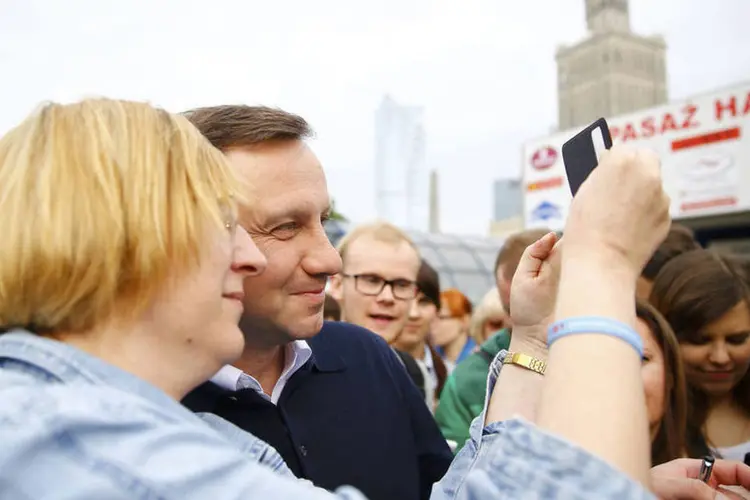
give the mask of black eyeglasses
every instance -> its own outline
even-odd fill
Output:
[[[403,300],[410,300],[415,298],[417,294],[417,289],[416,282],[405,279],[401,279],[387,280],[379,276],[371,274],[361,274],[353,275],[342,273],[343,277],[355,279],[355,289],[362,294],[370,296],[377,296],[383,291],[386,285],[390,286],[393,296],[398,299]]]

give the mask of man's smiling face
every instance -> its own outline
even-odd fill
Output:
[[[245,312],[266,317],[288,330],[290,337],[285,339],[256,339],[262,343],[282,343],[297,338],[309,338],[318,333],[322,327],[325,288],[328,277],[339,272],[341,267],[340,257],[329,241],[322,225],[330,210],[330,199],[324,174],[317,157],[302,140],[270,141],[250,148],[232,149],[226,152],[227,157],[247,186],[245,193],[248,205],[240,208],[239,222],[248,232],[268,262],[264,274],[245,279]]]
[[[384,338],[389,343],[395,341],[401,333],[407,321],[413,297],[404,298],[403,291],[409,289],[415,294],[417,273],[421,262],[417,252],[407,241],[391,242],[381,241],[367,234],[363,234],[352,241],[346,249],[344,271],[332,281],[331,293],[340,302],[342,313],[342,320],[367,328]],[[372,285],[383,280],[395,282],[394,284],[383,286],[381,292],[374,295],[365,293]],[[393,286],[398,288],[394,294]]]

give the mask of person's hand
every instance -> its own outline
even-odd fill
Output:
[[[626,271],[636,277],[658,246],[666,236],[670,222],[669,210],[670,200],[663,189],[659,159],[655,154],[646,150],[630,151],[617,146],[602,154],[599,165],[584,182],[572,202],[565,228],[566,249],[565,261],[569,254],[585,255],[588,261],[594,256],[607,267]]]
[[[724,460],[716,460],[713,468],[713,472],[708,484],[704,483],[697,479],[701,465],[701,459],[677,459],[655,467],[651,468],[651,486],[653,491],[660,499],[669,500],[695,499],[697,500],[722,498],[739,499],[748,498],[718,486],[740,487],[750,491],[750,467],[739,462]]]
[[[530,246],[524,251],[515,274],[512,280],[510,294],[510,315],[514,327],[513,336],[517,341],[519,336],[523,336],[530,340],[537,341],[546,347],[547,334],[546,330],[554,311],[560,273],[560,259],[562,239],[558,240],[556,233],[548,233]]]

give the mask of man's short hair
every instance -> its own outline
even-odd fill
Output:
[[[361,237],[368,236],[377,241],[396,245],[400,243],[406,243],[414,249],[418,256],[420,255],[419,249],[411,238],[406,232],[391,223],[379,221],[372,223],[359,225],[345,235],[338,243],[337,249],[343,261],[346,262],[346,252],[353,242]]]
[[[550,232],[548,229],[532,229],[519,232],[512,235],[505,241],[497,256],[494,268],[494,275],[497,276],[498,270],[502,265],[503,268],[503,275],[506,280],[511,280],[519,264],[524,251],[529,246]]]
[[[311,137],[314,133],[306,120],[299,116],[279,109],[262,106],[232,105],[217,106],[192,109],[183,113],[188,119],[211,143],[216,148],[224,152],[234,148],[251,147],[270,141],[297,140],[303,140]]]
[[[419,291],[439,309],[441,308],[440,291],[441,293],[439,275],[435,269],[427,262],[423,258],[417,278],[417,287]]]
[[[653,281],[658,273],[664,266],[668,262],[673,258],[684,253],[701,248],[701,246],[695,238],[693,231],[687,227],[673,222],[665,239],[656,251],[644,268],[641,274],[643,278]]]

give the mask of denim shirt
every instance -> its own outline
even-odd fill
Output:
[[[357,490],[345,487],[331,493],[292,477],[276,452],[262,441],[217,417],[197,417],[156,387],[71,346],[20,331],[0,335],[0,497],[18,500],[69,499],[228,499],[273,498],[277,500],[317,499],[364,500]],[[471,439],[454,461],[448,473],[433,489],[432,499],[539,498],[653,498],[647,491],[607,464],[579,448],[518,419],[482,426],[483,414],[472,425]],[[503,350],[493,362],[486,394],[490,393],[502,365]]]

